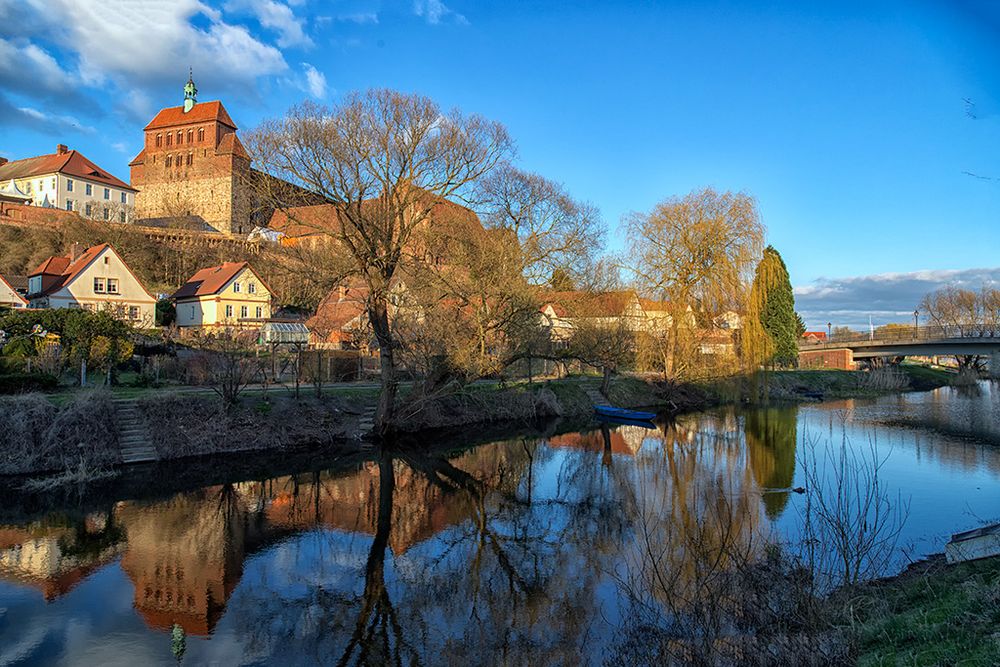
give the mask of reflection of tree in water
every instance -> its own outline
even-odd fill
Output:
[[[792,406],[758,408],[747,412],[744,418],[744,429],[751,467],[758,486],[764,489],[788,489],[794,481],[798,414],[798,407]],[[781,515],[788,502],[789,492],[766,492],[761,496],[767,516],[773,520]]]

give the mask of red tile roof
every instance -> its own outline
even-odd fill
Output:
[[[221,291],[225,286],[245,268],[253,272],[258,281],[266,288],[261,279],[247,262],[227,262],[220,265],[199,270],[183,285],[172,295],[172,299],[180,299],[214,295]]]
[[[93,181],[134,192],[136,190],[130,186],[99,167],[76,150],[71,150],[64,153],[57,153],[12,161],[0,166],[0,181],[25,178],[54,173],[61,173],[65,175]]]
[[[234,132],[225,135],[220,142],[218,147],[215,152],[222,155],[232,154],[249,159],[249,155],[244,147]]]
[[[204,122],[217,121],[232,128],[237,129],[235,124],[230,117],[220,101],[209,101],[211,102],[196,103],[189,112],[184,113],[183,106],[163,108],[144,129],[149,130]]]
[[[631,301],[635,298],[635,293],[630,290],[593,293],[582,291],[543,292],[540,296],[543,308],[548,305],[552,306],[556,314],[561,317],[614,317],[624,315]]]
[[[62,256],[52,256],[42,262],[29,276],[45,276],[54,277],[54,280],[43,280],[43,288],[40,292],[31,294],[31,298],[50,294],[67,285],[106,249],[111,249],[107,243],[85,249],[74,261],[70,255]]]

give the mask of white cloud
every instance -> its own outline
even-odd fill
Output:
[[[48,113],[29,107],[20,107],[16,110],[21,113],[30,124],[45,128],[66,131],[75,131],[87,134],[92,134],[96,132],[96,128],[83,124],[76,118],[72,116]]]
[[[258,77],[287,71],[287,64],[278,49],[257,39],[243,26],[227,23],[220,12],[197,0],[151,0],[139,3],[122,0],[28,0],[29,10],[46,16],[57,40],[77,52],[82,78],[90,85],[100,85],[110,78],[118,80],[125,85],[136,82],[148,83],[176,79],[190,65],[204,72],[217,72],[220,79],[226,78],[236,84],[250,84]]]
[[[53,56],[37,45],[25,39],[18,43],[0,38],[0,86],[5,89],[12,90],[67,94],[73,89],[73,77],[63,70]]]
[[[274,0],[231,0],[226,5],[227,11],[235,11],[242,10],[249,11],[258,21],[262,27],[277,32],[279,36],[277,43],[279,47],[285,48],[293,46],[306,47],[312,46],[313,42],[304,31],[302,21],[296,18],[290,6]]]
[[[326,76],[309,63],[303,63],[303,67],[305,74],[305,90],[313,97],[320,99],[326,97],[327,87]]]
[[[892,322],[912,322],[912,314],[925,294],[945,286],[952,286],[975,290],[983,286],[1000,286],[1000,267],[996,268],[929,270],[900,273],[889,273],[841,278],[819,278],[811,284],[794,287],[797,309],[811,329],[825,328],[827,321],[836,326],[866,327],[870,315],[876,325]]]
[[[423,18],[428,23],[432,25],[440,24],[444,19],[448,19],[458,24],[464,25],[468,23],[467,19],[463,15],[453,11],[449,8],[440,0],[414,0],[413,7],[414,14]]]

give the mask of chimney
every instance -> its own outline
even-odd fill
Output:
[[[57,154],[64,154],[68,152],[68,149],[66,145],[62,144],[58,144],[57,147]]]
[[[83,253],[83,246],[78,242],[73,242],[70,247],[69,256],[71,263],[76,261]]]

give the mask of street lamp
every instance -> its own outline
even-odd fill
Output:
[[[827,325],[828,329],[828,340],[832,340],[832,323],[828,321]]]
[[[919,333],[918,323],[919,311],[918,309],[915,309],[913,314],[914,316],[914,337],[917,338]]]

